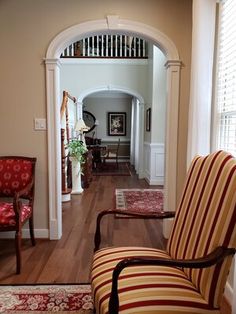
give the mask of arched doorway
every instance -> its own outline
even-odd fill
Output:
[[[61,185],[60,138],[60,90],[59,86],[60,72],[60,55],[64,48],[75,41],[91,35],[120,32],[139,36],[151,41],[154,45],[158,46],[165,55],[167,59],[166,65],[167,75],[167,110],[165,154],[165,202],[164,207],[174,211],[176,202],[177,153],[178,116],[179,96],[180,70],[181,62],[179,59],[178,51],[172,41],[164,34],[148,25],[132,21],[120,19],[116,16],[107,16],[106,19],[99,20],[82,23],[69,28],[57,35],[50,44],[45,58],[46,70],[47,110],[48,132],[48,158],[49,180],[49,219],[50,239],[60,239],[62,232],[61,205]]]
[[[78,104],[84,104],[84,100],[88,97],[95,94],[100,93],[109,95],[109,94],[114,92],[120,94],[128,95],[132,97],[131,116],[136,112],[138,112],[138,114],[134,120],[130,121],[130,125],[132,130],[131,135],[130,147],[131,151],[131,156],[135,162],[133,163],[137,174],[138,174],[139,178],[144,178],[143,167],[144,169],[143,160],[143,156],[144,134],[144,124],[145,126],[144,117],[144,99],[141,94],[139,94],[136,90],[126,87],[119,86],[110,84],[109,86],[105,85],[106,86],[97,86],[93,88],[82,90],[78,96]],[[135,140],[133,139],[135,135]],[[81,108],[82,111],[82,105]]]

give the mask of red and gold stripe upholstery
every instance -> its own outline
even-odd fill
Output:
[[[169,239],[166,252],[151,248],[128,247],[110,248],[99,250],[95,255],[92,270],[92,284],[96,313],[108,313],[108,305],[111,288],[112,273],[114,268],[120,260],[129,257],[158,257],[184,259],[191,259],[200,257],[212,252],[217,246],[236,247],[236,161],[232,156],[224,152],[217,152],[204,157],[195,157],[189,169],[182,197],[176,215],[171,235]],[[219,308],[232,257],[227,257],[221,264],[203,269],[181,269],[172,267],[154,266],[133,266],[125,268],[121,273],[118,280],[119,298],[119,313],[164,313],[168,314],[187,313],[220,313]]]

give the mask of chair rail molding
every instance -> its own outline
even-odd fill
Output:
[[[165,207],[169,210],[174,210],[176,202],[176,181],[177,159],[178,110],[179,100],[180,68],[181,64],[176,46],[167,36],[158,30],[146,24],[134,21],[123,19],[109,15],[104,19],[85,22],[68,28],[57,35],[51,42],[47,50],[45,61],[46,69],[47,116],[48,130],[48,170],[49,192],[49,217],[50,239],[60,239],[62,232],[61,184],[60,155],[60,114],[59,110],[60,106],[60,55],[64,49],[75,41],[80,39],[98,34],[108,34],[112,32],[127,33],[145,38],[160,48],[166,57],[167,61],[166,65],[167,77],[167,120],[166,145],[165,188],[168,192],[166,199]]]

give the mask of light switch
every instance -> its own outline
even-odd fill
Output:
[[[35,118],[34,121],[34,129],[37,130],[46,130],[46,119],[42,118]]]

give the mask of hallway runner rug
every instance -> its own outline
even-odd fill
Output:
[[[139,213],[157,213],[163,211],[163,190],[159,189],[116,189],[115,195],[116,197],[116,209],[125,211],[127,210]]]
[[[68,313],[89,314],[93,314],[93,304],[91,294],[91,289],[90,285],[78,285],[74,284],[70,285],[65,284],[57,284],[53,285],[21,285],[23,286],[15,285],[0,285],[0,313],[19,313],[23,314],[28,313],[34,314],[39,313],[60,313],[64,314]]]

